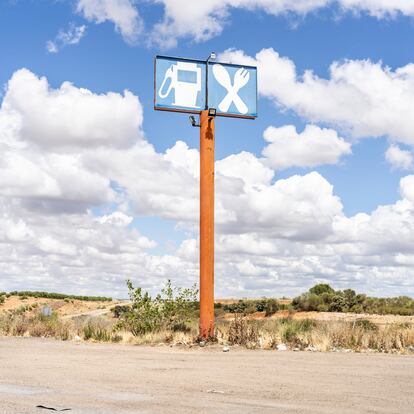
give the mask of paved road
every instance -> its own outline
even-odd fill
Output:
[[[198,413],[247,414],[282,414],[305,413],[320,414],[383,413],[410,414],[414,412],[414,357],[407,356],[292,352],[232,350],[226,354],[217,349],[200,348],[188,350],[162,347],[157,348],[63,342],[25,338],[0,339],[0,414],[48,413],[53,412],[35,407],[39,404],[60,409],[71,408],[67,413],[86,414],[149,414],[156,413],[177,414]]]

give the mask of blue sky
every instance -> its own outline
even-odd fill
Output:
[[[330,65],[364,61],[378,65],[384,73],[392,73],[414,61],[412,40],[414,12],[408,2],[398,10],[394,6],[368,5],[362,0],[347,10],[346,2],[326,0],[326,7],[316,7],[311,0],[306,3],[306,13],[292,6],[280,11],[270,11],[259,2],[251,1],[249,7],[231,7],[232,3],[224,10],[213,4],[205,13],[194,9],[194,28],[198,18],[210,18],[219,28],[200,39],[197,29],[184,27],[189,24],[173,11],[165,11],[162,3],[106,0],[80,1],[17,0],[0,3],[0,83],[5,86],[3,97],[11,96],[10,101],[16,111],[22,110],[6,83],[22,68],[26,68],[36,77],[46,77],[50,90],[58,90],[63,82],[70,82],[77,88],[85,88],[95,95],[106,96],[110,91],[123,95],[126,89],[139,99],[144,114],[136,139],[153,146],[156,156],[161,158],[181,140],[189,146],[172,165],[194,156],[190,149],[198,149],[198,130],[190,127],[186,114],[153,111],[153,58],[158,53],[204,60],[212,50],[220,54],[230,49],[239,50],[252,59],[263,49],[270,48],[296,65],[297,82],[302,82],[303,71],[312,70],[320,85],[331,78]],[[333,186],[331,197],[337,197],[342,204],[337,213],[319,211],[315,204],[306,208],[317,208],[311,215],[337,217],[351,221],[355,215],[364,213],[371,218],[380,205],[394,206],[402,199],[400,180],[412,173],[410,137],[392,133],[393,118],[382,131],[371,119],[372,114],[354,113],[355,121],[304,106],[299,97],[290,105],[287,95],[299,93],[295,88],[283,96],[277,91],[268,92],[265,85],[260,95],[258,120],[218,119],[216,125],[216,158],[223,161],[245,150],[274,173],[266,184],[269,188],[279,180],[288,180],[295,176],[303,177],[316,172],[321,179]],[[225,279],[217,294],[249,296],[298,293],[316,281],[328,281],[339,287],[355,287],[382,295],[387,292],[376,281],[380,273],[395,294],[414,291],[409,249],[404,246],[388,250],[370,245],[372,239],[363,241],[367,257],[349,259],[354,253],[340,249],[329,263],[309,252],[309,260],[321,261],[321,274],[314,267],[310,270],[297,258],[290,261],[294,282],[285,283],[284,268],[272,268],[272,260],[293,248],[291,243],[303,244],[305,250],[313,250],[306,240],[313,239],[316,251],[323,238],[323,250],[349,241],[350,235],[282,236],[276,225],[271,235],[257,229],[252,211],[252,222],[240,224],[240,233],[225,223],[217,228],[225,238],[239,233],[274,244],[274,252],[256,254],[243,250],[243,257],[231,258],[230,269],[218,260],[217,271]],[[145,282],[148,287],[158,286],[165,277],[177,277],[178,282],[187,283],[198,274],[196,260],[181,257],[184,242],[186,248],[197,239],[197,218],[163,211],[141,200],[141,187],[134,187],[134,182],[117,180],[107,172],[101,172],[107,179],[116,181],[123,190],[115,191],[122,200],[82,200],[84,210],[75,208],[80,215],[107,216],[120,211],[131,219],[124,232],[137,231],[154,244],[142,247],[142,262],[131,264],[131,269],[145,268]],[[329,162],[283,161],[287,167],[280,168],[281,158],[263,161],[262,151],[269,143],[262,138],[267,127],[281,128],[293,124],[299,134],[309,125],[330,130],[350,145],[352,153],[345,151]],[[11,244],[3,250],[18,257],[14,263],[4,261],[4,289],[18,287],[17,278],[29,268],[21,265],[26,253],[35,273],[38,268],[45,270],[25,281],[28,288],[60,287],[60,281],[71,268],[60,253],[48,251],[25,239],[23,248]],[[124,275],[106,272],[104,287],[97,288],[93,280],[98,276],[89,256],[76,269],[75,283],[66,287],[70,290],[122,291],[125,277],[134,277],[135,270],[126,270]],[[36,234],[39,224],[33,216],[47,221],[50,213],[26,207],[29,196],[12,190],[10,183],[2,183],[4,204],[19,203],[22,215],[13,219],[22,221]],[[58,33],[85,26],[82,36],[72,44],[58,39]],[[70,236],[52,231],[52,243],[62,243],[82,248]],[[112,1],[114,7],[122,7],[128,18],[120,21],[105,9]],[[134,9],[139,16],[139,24],[146,27],[142,30],[130,30],[128,16]],[[110,171],[79,149],[82,165],[99,165],[102,171]],[[168,44],[155,25],[161,21],[176,44]],[[377,99],[382,85],[373,81],[372,96],[365,91],[370,100]],[[35,143],[40,158],[55,151]],[[70,218],[57,212],[52,218],[64,226]],[[385,157],[391,144],[398,149],[393,161]],[[116,236],[117,244],[134,237],[129,233]],[[401,219],[410,229],[411,218],[390,218],[391,224]],[[23,131],[18,139],[31,143],[42,138],[26,138]],[[47,48],[47,41],[55,42],[59,50],[52,52]],[[195,175],[192,181],[184,177],[181,186],[197,183]],[[194,203],[197,195],[195,187],[188,190]],[[315,94],[315,108],[324,96]],[[236,289],[233,281],[240,271],[240,281]],[[344,106],[353,107],[353,99],[342,102]],[[66,201],[64,186],[61,186],[62,204]],[[402,255],[404,265],[391,260]],[[11,214],[4,206],[3,215],[11,220]],[[291,225],[302,229],[303,223],[299,220]],[[276,222],[287,219],[277,215],[271,218]],[[175,11],[174,0],[164,2]],[[277,68],[272,68],[272,76],[278,80]],[[72,150],[62,149],[59,153],[75,154]],[[154,167],[154,184],[160,172]],[[58,263],[64,269],[53,275]],[[392,280],[394,265],[399,276]],[[388,114],[378,111],[379,120]],[[371,122],[368,127],[363,120],[369,117]],[[80,266],[89,276],[81,276]],[[50,143],[57,139],[51,132]],[[347,78],[341,82],[356,84]],[[361,242],[362,236],[356,236],[355,242]],[[223,242],[220,252],[228,249]],[[166,203],[175,203],[165,196]],[[262,69],[258,58],[260,79]],[[223,169],[237,168],[231,164]],[[266,271],[274,275],[267,279]],[[236,227],[241,215],[237,214]]]

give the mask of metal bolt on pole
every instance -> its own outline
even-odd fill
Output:
[[[214,338],[214,137],[214,116],[209,116],[209,111],[205,110],[201,112],[200,121],[200,337],[205,339]]]

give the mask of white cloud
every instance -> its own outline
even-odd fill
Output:
[[[143,29],[143,23],[138,11],[131,0],[77,0],[76,11],[88,20],[99,24],[108,21],[112,21],[115,25],[116,30],[120,32],[124,39],[129,43],[135,43],[141,34]]]
[[[54,41],[49,40],[46,44],[46,48],[49,53],[58,53],[59,51],[59,49],[57,45]]]
[[[365,12],[378,18],[392,17],[399,13],[408,16],[414,16],[414,6],[412,0],[298,0],[208,0],[200,1],[174,0],[152,0],[156,4],[162,4],[164,8],[164,15],[162,21],[154,26],[152,37],[154,42],[158,43],[165,47],[175,47],[179,38],[189,37],[198,42],[204,41],[220,34],[225,26],[229,23],[232,9],[242,9],[252,11],[262,10],[271,15],[294,14],[302,16],[325,7],[338,8],[346,12]]]
[[[240,153],[231,155],[222,160],[216,161],[216,169],[219,174],[228,177],[241,179],[246,185],[269,185],[274,176],[273,170],[264,165],[262,161],[256,158],[253,154],[246,152],[242,152]]]
[[[125,91],[123,95],[112,93],[101,95],[95,94],[85,88],[78,88],[68,82],[64,82],[59,89],[52,89],[45,77],[39,78],[27,69],[17,70],[8,83],[6,93],[1,106],[2,117],[0,123],[11,122],[12,117],[19,119],[13,121],[20,124],[20,135],[24,141],[47,147],[95,147],[102,145],[121,147],[129,146],[142,137],[141,125],[143,116],[140,102],[131,92]]]
[[[414,3],[410,0],[339,0],[339,4],[345,9],[355,11],[365,11],[369,13],[369,14],[378,18],[383,18],[389,16],[394,16],[399,13],[403,15],[410,16],[414,16]]]
[[[269,166],[278,170],[296,166],[297,167],[313,167],[324,164],[335,164],[339,162],[341,156],[351,154],[351,145],[338,136],[337,132],[331,129],[326,129],[320,128],[314,125],[308,125],[302,133],[298,133],[294,125],[289,125],[280,128],[270,127],[265,130],[264,135],[265,140],[270,143],[264,148],[262,153],[266,160]]]
[[[402,178],[400,182],[400,191],[403,198],[404,199],[408,200],[412,203],[414,204],[414,175],[409,175],[407,176]]]
[[[269,185],[257,185],[244,188],[244,193],[240,193],[230,197],[220,191],[220,185],[218,185],[218,199],[222,198],[222,202],[225,209],[233,212],[235,219],[222,225],[224,233],[259,233],[283,239],[298,240],[320,240],[331,234],[332,218],[342,213],[342,205],[338,197],[334,196],[332,185],[316,172],[312,172],[303,176],[296,175],[288,178],[279,180]]]
[[[106,217],[95,217],[90,213],[65,215],[33,214],[15,202],[13,208],[7,206],[12,200],[0,197],[0,249],[1,287],[9,289],[36,289],[71,292],[80,294],[85,293],[105,294],[117,297],[126,297],[125,278],[139,278],[139,284],[150,289],[159,289],[167,277],[174,275],[177,268],[182,269],[181,279],[182,283],[190,284],[185,275],[186,265],[177,258],[166,256],[153,256],[146,251],[156,246],[155,242],[143,236],[135,229],[112,222]],[[118,216],[123,213],[115,212]]]
[[[142,131],[142,110],[138,98],[131,94],[120,95],[110,93],[99,95],[74,87],[52,89],[45,80],[25,70],[16,72],[7,85],[0,113],[0,289],[40,289],[125,296],[124,278],[139,278],[138,284],[154,291],[170,276],[178,285],[191,285],[198,277],[197,243],[198,207],[198,151],[179,141],[164,153],[159,153],[144,139]],[[412,284],[414,256],[414,181],[411,175],[401,180],[401,199],[394,204],[379,207],[372,213],[347,217],[332,185],[317,172],[275,180],[275,173],[265,161],[246,151],[216,161],[217,272],[220,276],[217,294],[223,296],[291,295],[303,290],[317,280],[333,283],[338,287],[351,286],[374,293],[414,293]],[[156,216],[173,220],[185,226],[188,235],[179,248],[167,255],[151,254],[156,242],[138,231],[141,215]],[[111,124],[123,129],[128,138],[124,141]],[[78,120],[75,124],[68,121],[67,111],[75,111],[70,115]],[[95,145],[89,145],[89,136],[94,137]],[[96,133],[106,121],[105,130]],[[76,107],[89,109],[77,112]]]
[[[46,44],[46,47],[49,53],[57,53],[63,48],[69,45],[74,45],[78,44],[85,34],[86,30],[86,26],[84,25],[76,26],[72,23],[67,31],[60,30],[59,32],[53,41],[49,40]]]
[[[166,48],[176,47],[179,38],[190,38],[197,42],[202,42],[220,34],[226,26],[231,24],[231,14],[234,10],[239,9],[255,12],[262,11],[270,15],[294,15],[303,16],[324,8],[329,8],[335,11],[335,15],[339,12],[366,13],[379,19],[394,17],[399,14],[407,16],[414,16],[414,7],[411,0],[396,0],[392,1],[382,0],[210,0],[198,1],[176,0],[148,0],[146,6],[163,7],[163,17],[148,32],[146,40]],[[108,21],[114,22],[116,29],[128,43],[135,44],[143,35],[144,24],[139,12],[136,0],[76,0],[76,12],[89,21],[99,24]],[[50,41],[46,44],[49,52],[56,53],[60,48],[56,42]]]
[[[336,62],[330,66],[330,79],[320,78],[309,70],[299,77],[294,62],[280,55],[272,49],[263,49],[253,58],[245,55],[242,51],[228,50],[220,56],[220,60],[249,64],[257,64],[259,72],[259,94],[273,100],[282,107],[291,109],[310,121],[327,123],[350,133],[357,138],[387,136],[393,140],[414,146],[414,140],[412,132],[414,125],[414,64],[409,64],[394,70],[368,60]]]
[[[412,169],[413,165],[413,156],[411,152],[406,150],[402,150],[399,146],[393,144],[386,150],[385,157],[392,167],[396,169],[408,170]]]

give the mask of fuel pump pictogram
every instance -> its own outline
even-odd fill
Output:
[[[170,66],[165,73],[164,79],[159,89],[158,94],[163,99],[167,98],[174,88],[174,101],[172,105],[176,106],[196,108],[200,108],[200,105],[197,105],[197,101],[198,95],[201,90],[201,68],[196,63],[186,62],[178,62]],[[168,81],[170,81],[168,87],[166,88]]]

